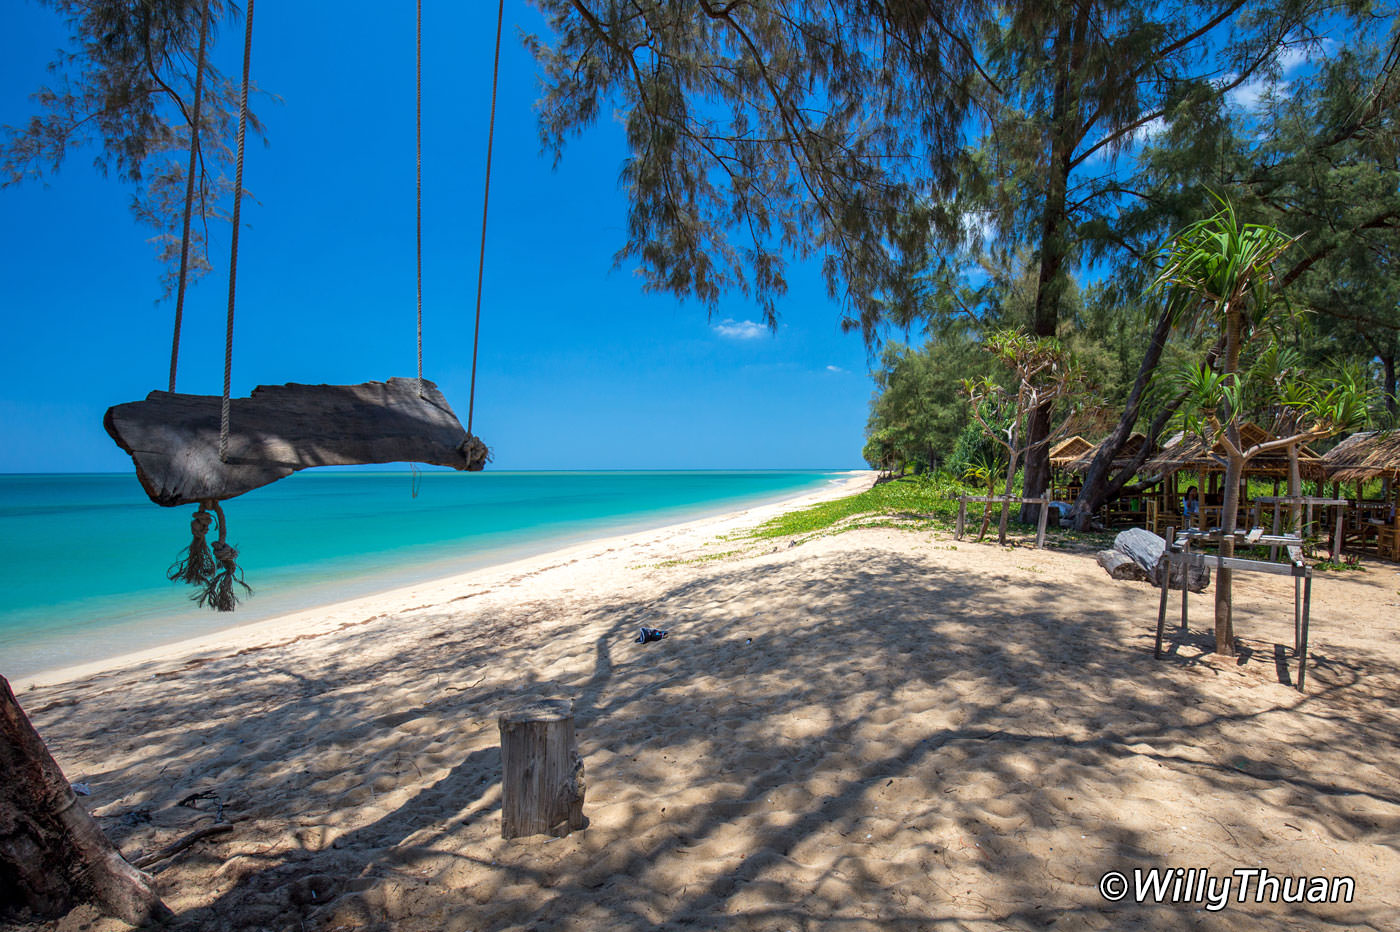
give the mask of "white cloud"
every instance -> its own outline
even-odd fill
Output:
[[[767,328],[760,324],[749,320],[737,321],[730,319],[726,319],[714,325],[713,329],[721,336],[732,339],[747,340],[759,338],[767,333]]]
[[[1247,82],[1227,93],[1227,97],[1233,104],[1246,110],[1254,110],[1261,99],[1272,83],[1265,78]]]
[[[1289,78],[1296,77],[1299,71],[1315,59],[1326,54],[1330,45],[1330,39],[1319,43],[1302,43],[1286,47],[1279,52],[1276,59],[1280,80],[1275,80],[1268,74],[1241,85],[1228,93],[1227,98],[1234,105],[1248,111],[1256,110],[1265,94],[1271,91],[1279,96],[1288,94],[1292,83]],[[1222,78],[1222,83],[1233,81],[1238,75],[1230,74]]]
[[[826,371],[834,373],[842,374],[846,373],[847,370],[835,365],[826,365]]]
[[[963,213],[961,220],[964,235],[976,243],[984,243],[992,240],[996,231],[991,211],[968,210]]]
[[[1282,73],[1288,74],[1312,59],[1312,52],[1306,45],[1298,45],[1286,48],[1280,52],[1277,59],[1278,65]]]

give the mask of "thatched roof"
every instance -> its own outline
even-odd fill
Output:
[[[1116,470],[1125,468],[1131,465],[1147,440],[1143,434],[1134,432],[1124,443],[1122,448],[1112,462],[1111,467]],[[1092,446],[1065,467],[1070,471],[1078,473],[1087,473],[1104,440]]]
[[[1379,477],[1400,478],[1400,430],[1363,432],[1355,434],[1341,442],[1322,458],[1327,477],[1330,481],[1344,482],[1356,481]]]
[[[1159,452],[1144,464],[1143,472],[1165,475],[1182,470],[1213,472],[1224,472],[1226,464],[1226,455],[1220,443],[1208,449],[1204,440],[1197,435],[1178,432],[1166,441]],[[1244,476],[1287,477],[1289,473],[1289,460],[1286,448],[1280,448],[1255,456],[1245,466]],[[1324,477],[1323,459],[1307,445],[1299,445],[1299,464],[1302,477],[1308,479],[1320,479]],[[1273,435],[1252,422],[1240,426],[1240,439],[1245,448],[1275,439]]]
[[[1065,439],[1054,445],[1049,451],[1049,461],[1053,468],[1064,468],[1088,450],[1094,449],[1094,445],[1082,437],[1076,434]]]

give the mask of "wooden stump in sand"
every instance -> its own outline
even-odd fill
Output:
[[[586,825],[582,810],[585,792],[583,765],[577,751],[571,700],[544,700],[503,715],[499,719],[503,773],[502,786],[502,837],[511,838],[538,834],[563,836]]]
[[[133,925],[144,925],[171,915],[152,886],[151,878],[127,862],[76,798],[72,788],[19,705],[7,681],[0,676],[0,786],[0,906],[22,905],[45,917],[60,916],[81,902],[93,901],[100,909]]]

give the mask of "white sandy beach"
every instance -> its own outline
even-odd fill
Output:
[[[70,779],[92,787],[84,801],[128,857],[155,850],[221,815],[235,825],[154,868],[177,929],[397,930],[654,929],[1394,929],[1400,898],[1400,567],[1368,562],[1366,572],[1317,575],[1307,692],[1282,684],[1274,644],[1292,644],[1291,584],[1279,577],[1236,577],[1237,629],[1248,649],[1242,663],[1207,655],[1211,591],[1191,596],[1193,628],[1161,662],[1151,656],[1158,594],[1143,583],[1112,582],[1086,553],[950,541],[944,534],[876,528],[800,541],[725,538],[791,503],[575,547],[556,554],[298,614],[101,665],[24,678],[14,689]],[[562,839],[501,840],[497,714],[526,700],[571,697],[587,775],[586,828]],[[1107,902],[1098,889],[1105,872],[1199,867],[1222,879],[1238,868],[1355,881],[1349,903],[1178,903]],[[122,929],[82,907],[47,930]],[[640,625],[669,629],[666,641],[634,644]]]

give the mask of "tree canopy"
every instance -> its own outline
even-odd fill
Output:
[[[63,16],[71,31],[70,46],[49,66],[55,79],[32,94],[37,110],[23,126],[4,127],[0,142],[0,185],[9,185],[55,173],[74,150],[95,151],[94,168],[135,186],[132,207],[138,219],[153,229],[161,258],[166,263],[166,292],[173,288],[179,262],[191,119],[202,21],[207,11],[208,42],[214,42],[220,26],[240,16],[234,6],[221,0],[84,0],[39,0]],[[233,187],[231,142],[239,111],[239,87],[206,58],[203,71],[194,214],[205,221],[224,218]],[[191,228],[191,270],[196,274],[208,268],[203,223]],[[261,123],[250,113],[250,131],[261,133]]]
[[[616,258],[638,263],[648,287],[714,303],[726,288],[749,292],[772,325],[791,257],[819,256],[830,291],[846,303],[845,322],[872,337],[883,319],[911,319],[917,302],[911,283],[924,270],[937,244],[956,241],[960,231],[954,188],[966,153],[962,141],[978,69],[973,37],[991,8],[978,0],[930,4],[913,0],[779,3],[703,0],[684,6],[653,0],[539,0],[553,34],[529,39],[542,69],[541,131],[546,147],[561,157],[567,140],[611,109],[623,120],[629,152],[620,177],[629,194],[628,231]]]

